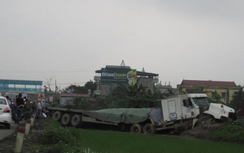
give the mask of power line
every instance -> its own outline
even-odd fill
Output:
[[[86,82],[80,82],[66,83],[57,83],[57,85],[74,85],[86,83],[89,81]],[[54,84],[49,84],[52,85],[56,85]]]

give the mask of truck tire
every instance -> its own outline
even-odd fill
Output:
[[[203,116],[199,118],[198,123],[200,125],[210,125],[215,123],[215,119],[211,116]]]
[[[130,129],[130,132],[135,133],[142,133],[142,126],[139,124],[133,124]]]
[[[155,129],[154,125],[150,124],[152,123],[148,123],[144,125],[143,129],[143,133],[148,134],[154,134],[155,133]]]
[[[69,114],[65,114],[62,116],[61,123],[62,125],[67,126],[70,124],[71,119],[71,115]]]
[[[53,113],[52,118],[53,120],[60,121],[61,119],[61,112],[59,111],[57,111]]]
[[[77,127],[80,123],[81,122],[81,118],[80,115],[76,114],[71,118],[71,124],[73,127]]]

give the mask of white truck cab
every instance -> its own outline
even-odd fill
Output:
[[[221,120],[229,118],[235,119],[235,110],[225,105],[216,103],[209,103],[208,98],[207,100],[207,95],[203,93],[193,93],[195,94],[190,94],[178,95],[165,99],[161,100],[162,111],[163,115],[163,121],[166,122],[170,122],[174,121],[174,122],[187,120],[194,119],[198,119],[203,116],[206,116],[211,117],[218,120]]]

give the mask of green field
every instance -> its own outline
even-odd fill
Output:
[[[218,142],[185,138],[175,136],[155,135],[149,135],[125,133],[119,132],[107,131],[85,130],[76,130],[77,134],[81,134],[82,148],[89,148],[95,152],[104,153],[187,153],[239,153],[244,152],[244,144],[238,144],[222,142]]]

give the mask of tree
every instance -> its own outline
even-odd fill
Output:
[[[244,87],[240,88],[240,90],[234,93],[233,98],[231,102],[231,104],[234,108],[238,108],[238,106],[240,103],[244,103],[244,95],[243,88]]]
[[[67,87],[61,92],[65,93],[69,93],[82,94],[88,94],[88,89],[84,86],[75,85],[71,85]]]
[[[215,102],[220,103],[224,103],[221,101],[221,97],[217,92],[217,91],[213,92],[212,93],[212,98]]]
[[[154,93],[145,86],[134,84],[136,85],[130,86],[121,85],[114,89],[103,101],[103,106],[105,106],[108,108],[140,108],[147,107],[145,108],[155,107],[159,104],[157,100],[162,95],[158,92]]]
[[[96,83],[91,80],[89,81],[85,84],[85,86],[86,88],[91,91],[91,95],[93,95],[93,91],[96,90]]]

